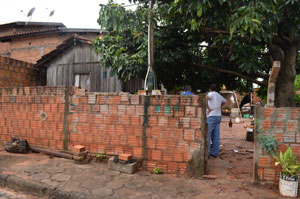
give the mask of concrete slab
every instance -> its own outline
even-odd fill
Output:
[[[135,173],[137,169],[137,162],[125,164],[120,163],[116,163],[112,160],[114,159],[113,157],[109,159],[108,164],[108,168],[112,170],[119,171],[124,173],[131,174]]]

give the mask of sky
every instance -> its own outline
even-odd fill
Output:
[[[100,7],[99,4],[107,4],[108,0],[0,0],[1,4],[0,9],[0,24],[8,23],[18,21],[27,21],[29,20],[33,22],[60,22],[64,24],[67,28],[85,28],[100,29],[99,25],[97,24],[97,20],[99,16],[99,11]],[[33,14],[31,19],[27,16],[28,12],[35,6],[35,10]],[[119,3],[124,3],[127,5],[129,4],[127,0],[114,0],[114,2]],[[50,17],[50,12],[54,9],[54,14]]]

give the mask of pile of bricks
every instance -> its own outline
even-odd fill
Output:
[[[81,145],[77,145],[73,147],[74,162],[78,164],[86,164],[90,162],[90,157],[89,152],[84,148],[86,147]]]

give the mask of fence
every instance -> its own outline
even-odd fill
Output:
[[[145,169],[150,171],[157,166],[167,173],[175,173],[179,175],[192,175],[199,176],[205,173],[205,151],[206,137],[204,96],[180,96],[176,95],[158,96],[145,96],[131,95],[127,93],[88,93],[75,87],[21,87],[19,88],[0,88],[1,99],[0,104],[0,136],[2,142],[9,140],[11,135],[17,135],[28,140],[31,146],[60,150],[67,150],[77,144],[85,145],[88,150],[94,153],[101,152],[112,155],[123,153],[132,153],[134,157],[145,159]]]

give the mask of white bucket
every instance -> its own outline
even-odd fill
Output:
[[[298,182],[296,181],[290,181],[284,180],[280,178],[279,185],[279,190],[281,195],[284,196],[293,197],[297,197],[298,186]]]

